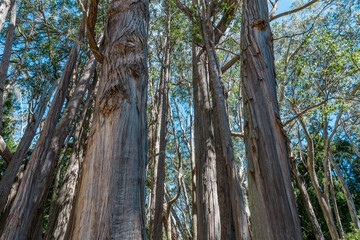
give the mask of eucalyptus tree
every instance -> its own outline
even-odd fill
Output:
[[[102,239],[110,237],[116,239],[145,239],[145,182],[146,142],[147,138],[146,129],[147,73],[147,44],[149,16],[149,2],[145,0],[136,1],[132,0],[115,0],[107,4],[107,18],[104,31],[104,59],[94,111],[94,117],[90,132],[90,136],[83,164],[82,175],[74,209],[74,216],[70,233],[67,239],[88,239],[97,238]]]

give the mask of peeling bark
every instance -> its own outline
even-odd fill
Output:
[[[248,164],[249,202],[254,239],[302,239],[301,229],[296,208],[293,188],[291,184],[288,156],[287,141],[280,119],[276,93],[275,72],[272,36],[268,18],[267,1],[263,0],[256,1],[244,0],[243,4],[242,40],[242,75],[244,106],[244,116],[245,122],[244,129],[246,152]]]
[[[88,144],[83,164],[82,174],[74,208],[74,217],[69,239],[145,239],[145,172],[147,140],[146,131],[147,65],[147,36],[149,17],[149,8],[147,0],[113,0],[107,6],[107,19],[104,32],[104,61],[96,101],[93,121]]]
[[[42,94],[40,98],[39,103],[34,113],[30,118],[23,136],[12,158],[12,160],[8,166],[1,180],[0,185],[0,211],[4,211],[6,205],[7,205],[6,209],[10,207],[14,199],[19,187],[21,181],[19,176],[23,176],[23,172],[24,170],[21,166],[36,133],[36,130],[39,126],[48,104],[50,99],[57,87],[57,82],[55,82],[50,88],[47,92],[45,90]],[[7,214],[2,214],[2,219],[6,218]]]

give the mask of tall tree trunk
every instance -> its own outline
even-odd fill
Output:
[[[146,134],[147,68],[147,36],[149,17],[149,8],[147,0],[113,0],[108,4],[104,38],[104,55],[105,59],[102,68],[102,75],[100,79],[90,136],[83,164],[82,174],[74,208],[74,218],[69,239],[145,239],[145,180],[146,146],[147,139]]]
[[[215,45],[210,39],[215,39],[214,32],[211,25],[210,16],[201,21],[201,26],[202,38],[205,45],[208,61],[209,81],[210,89],[212,94],[214,127],[214,131],[216,146],[216,164],[217,172],[218,194],[221,222],[222,239],[248,239],[250,238],[248,229],[244,198],[237,176],[237,172],[235,166],[234,154],[230,128],[223,86],[221,80],[221,72],[220,63],[216,52]]]
[[[254,239],[302,239],[301,229],[295,203],[293,188],[291,182],[288,158],[287,139],[281,123],[277,101],[276,90],[274,58],[271,29],[270,29],[267,4],[266,0],[253,1],[249,0],[243,0],[242,28],[241,32],[242,40],[242,75],[244,106],[244,114],[245,124],[244,128],[246,152],[248,164],[249,200]]]
[[[57,156],[63,145],[65,139],[70,129],[71,121],[77,110],[75,98],[73,103],[69,104],[69,109],[65,109],[62,119],[56,129],[56,127],[69,87],[71,78],[79,56],[80,46],[79,42],[74,42],[56,93],[53,100],[39,138],[29,161],[23,180],[20,185],[19,191],[16,196],[8,217],[6,225],[1,239],[24,239],[31,237],[33,224],[37,222],[36,218],[41,216],[42,209],[42,205],[47,195],[48,183],[52,175],[53,169],[56,163]],[[83,19],[77,38],[80,42],[84,38],[85,30],[84,19]]]
[[[197,225],[197,237],[193,239],[221,239],[220,210],[219,208],[218,197],[215,144],[213,122],[211,110],[211,105],[209,81],[206,64],[206,55],[194,42],[192,47],[193,81],[194,110],[195,130],[195,157],[196,161],[195,165],[196,173],[196,189],[196,200],[197,222],[193,223]]]
[[[323,234],[319,223],[314,211],[313,206],[311,202],[310,197],[307,191],[304,179],[303,178],[298,169],[297,163],[295,159],[290,159],[290,165],[291,171],[294,177],[298,187],[300,191],[300,194],[303,200],[306,211],[312,226],[313,231],[316,239],[319,240],[323,240],[325,239]]]
[[[155,157],[154,162],[153,168],[152,191],[151,190],[150,222],[149,226],[150,230],[150,240],[158,240],[162,239],[162,221],[164,193],[165,170],[166,132],[167,126],[168,104],[168,84],[170,80],[170,35],[171,13],[169,3],[165,3],[167,12],[166,36],[164,45],[164,49],[162,63],[162,75],[161,98],[161,117],[160,124],[159,155]]]
[[[3,108],[3,103],[4,87],[5,81],[7,77],[7,73],[9,68],[10,62],[11,52],[15,29],[17,14],[17,1],[14,1],[12,5],[11,10],[11,14],[9,22],[8,30],[7,32],[5,45],[3,55],[0,66],[0,135],[2,132],[3,128],[2,124]],[[0,7],[1,9],[1,4]]]
[[[74,137],[74,146],[70,157],[69,162],[64,174],[62,183],[57,198],[52,202],[50,210],[48,223],[44,239],[50,240],[52,239],[61,240],[65,239],[66,233],[71,223],[71,213],[75,199],[75,195],[79,179],[80,171],[85,151],[88,133],[84,130],[89,124],[91,113],[88,108],[92,106],[93,93],[97,80],[97,75],[95,74],[93,84],[88,94],[88,97],[84,106],[84,109],[76,126]]]

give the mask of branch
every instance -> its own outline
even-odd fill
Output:
[[[272,17],[270,17],[270,21],[272,21],[276,19],[290,14],[295,13],[302,10],[315,3],[319,1],[317,0],[313,0],[308,3],[296,9],[290,10],[276,15]]]
[[[348,138],[353,149],[355,154],[360,158],[360,154],[359,150],[358,150],[356,145],[349,134],[347,132],[345,126],[343,126],[343,129],[346,136]]]
[[[214,43],[216,46],[219,42],[222,36],[224,35],[227,28],[231,21],[232,21],[236,11],[239,5],[239,1],[235,0],[232,0],[227,3],[230,5],[230,6],[224,14],[222,18],[217,25],[214,30],[215,37],[215,41]]]
[[[235,56],[224,65],[221,69],[222,74],[223,74],[230,68],[240,59],[240,55],[237,55]]]
[[[102,64],[104,61],[104,57],[100,51],[95,39],[95,33],[94,35],[96,21],[97,17],[98,7],[99,0],[92,0],[90,1],[89,12],[87,18],[86,27],[87,25],[87,36],[89,43],[91,49],[97,61]]]
[[[0,137],[0,154],[7,163],[9,164],[13,156],[9,149],[8,148],[3,138],[2,137],[1,135]]]
[[[232,132],[231,133],[232,138],[233,137],[237,137],[244,138],[244,133]]]
[[[298,118],[302,115],[306,113],[308,111],[321,105],[325,103],[330,99],[328,98],[325,99],[319,103],[311,106],[309,106],[300,112],[298,113],[293,117],[285,122],[283,125],[284,126],[288,125],[289,123]]]
[[[186,15],[191,19],[193,19],[194,13],[193,15],[193,11],[179,0],[174,0],[175,3],[178,8]]]

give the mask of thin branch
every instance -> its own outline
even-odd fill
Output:
[[[296,9],[290,10],[276,15],[272,17],[270,17],[270,21],[272,21],[276,19],[290,14],[295,13],[304,9],[319,1],[320,0],[313,0],[308,3]]]

